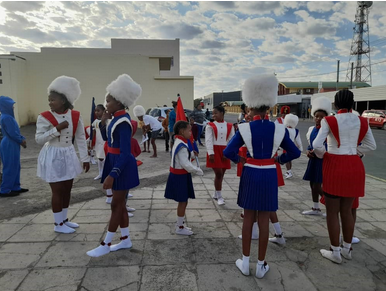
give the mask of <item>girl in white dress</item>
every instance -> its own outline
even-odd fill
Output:
[[[105,111],[105,107],[101,104],[98,104],[95,109],[95,114],[96,118],[92,124],[92,127],[94,132],[95,140],[95,144],[93,149],[95,150],[95,155],[97,159],[99,173],[98,174],[94,179],[95,180],[101,179],[103,170],[105,155],[104,148],[105,142],[102,137],[100,129],[100,124],[103,113]]]
[[[48,99],[51,110],[41,113],[38,117],[36,127],[36,133],[35,138],[37,143],[43,146],[38,158],[37,176],[50,184],[52,195],[52,207],[54,218],[54,231],[61,233],[73,233],[79,225],[75,223],[68,221],[67,214],[70,201],[72,187],[74,178],[83,172],[84,169],[87,173],[90,167],[83,122],[79,112],[72,110],[74,102],[79,98],[81,92],[78,80],[73,77],[62,76],[55,79],[48,88]],[[76,143],[80,154],[81,161],[83,162],[83,170],[75,151],[74,142]]]

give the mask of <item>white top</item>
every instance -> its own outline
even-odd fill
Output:
[[[213,122],[217,128],[217,140],[215,137],[213,128],[209,125],[206,126],[205,137],[205,143],[207,150],[208,155],[214,155],[214,151],[213,149],[214,145],[227,146],[228,143],[234,135],[235,134],[233,125],[231,131],[228,138],[227,137],[227,122],[222,122],[220,123],[216,121]]]
[[[300,151],[303,151],[303,148],[300,136],[300,131],[296,137],[296,129],[287,127],[287,131],[288,129],[290,139],[293,141]]]
[[[162,124],[154,117],[149,115],[144,115],[143,118],[144,124],[147,125],[151,124],[150,125],[151,130],[156,131],[162,128]]]
[[[43,145],[47,142],[50,146],[57,147],[68,147],[72,146],[73,131],[73,127],[71,114],[71,110],[69,110],[64,114],[58,114],[54,112],[51,112],[58,122],[59,124],[64,121],[67,121],[69,124],[68,128],[64,129],[60,132],[45,118],[43,116],[39,115],[37,120],[35,140],[39,145]],[[89,162],[90,160],[88,153],[84,129],[84,125],[81,117],[80,116],[77,128],[75,134],[75,142],[77,146],[79,151],[80,159],[83,162]]]
[[[313,130],[315,127],[316,126],[311,126],[311,128],[310,126],[306,135],[307,140],[309,145],[312,146],[310,140],[311,134]]]
[[[181,148],[175,156],[174,151],[180,143],[185,143],[180,139],[176,139],[174,146],[173,144],[173,149],[171,163],[171,167],[173,167],[174,159],[175,157],[175,161],[174,168],[177,169],[184,169],[188,172],[191,173],[195,173],[198,175],[203,175],[203,171],[198,167],[194,166],[191,162],[189,158],[189,153],[187,148]]]
[[[105,141],[104,141],[102,136],[101,133],[100,128],[100,124],[101,120],[97,119],[92,123],[92,128],[95,129],[96,133],[96,143],[101,144],[104,146]]]
[[[313,143],[314,151],[317,157],[322,158],[326,151],[325,147],[323,143],[327,139],[328,152],[332,154],[341,155],[357,155],[359,149],[361,152],[376,149],[376,144],[370,126],[367,132],[359,147],[357,146],[360,129],[360,119],[354,113],[344,113],[335,115],[338,125],[339,130],[340,146],[339,148],[336,140],[330,130],[328,123],[323,118],[321,122],[321,127],[318,134]]]

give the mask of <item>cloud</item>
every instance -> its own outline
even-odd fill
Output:
[[[200,28],[195,26],[189,25],[182,23],[176,23],[174,24],[165,24],[158,26],[160,27],[155,28],[158,32],[161,37],[170,38],[191,39],[203,33],[203,30]]]
[[[25,1],[2,1],[0,5],[5,8],[9,11],[16,11],[25,12],[30,11],[37,10],[41,9],[44,5],[45,2]]]
[[[210,49],[214,48],[215,49],[224,48],[225,46],[226,45],[222,42],[218,41],[207,40],[202,43],[201,48],[205,49],[209,49],[210,47]]]

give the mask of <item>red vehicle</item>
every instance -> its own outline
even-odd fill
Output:
[[[386,110],[370,109],[372,110],[366,110],[362,113],[362,117],[369,119],[369,125],[375,127],[386,130]]]

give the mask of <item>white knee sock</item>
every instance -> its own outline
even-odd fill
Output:
[[[108,244],[111,243],[112,240],[115,234],[114,232],[109,232],[109,230],[106,234],[106,236],[104,240],[104,243]]]
[[[281,235],[282,233],[281,227],[279,222],[275,222],[277,223],[273,223],[273,226],[275,230],[275,232],[277,235]]]
[[[62,210],[61,212],[53,213],[55,223],[58,225],[61,225],[59,224],[63,223],[63,217]]]
[[[63,208],[62,211],[62,217],[63,217],[62,221],[64,222],[68,217],[67,218],[68,214],[68,208]]]
[[[177,225],[179,226],[183,226],[184,218],[185,217],[177,217]]]
[[[121,228],[121,236],[123,237],[127,237],[125,236],[129,237],[130,236],[129,231],[129,227],[125,227],[127,228]]]
[[[314,209],[320,209],[319,204],[319,202],[315,202],[313,203],[314,205]]]
[[[99,159],[98,162],[99,174],[102,175],[104,166],[104,160],[100,161]]]

